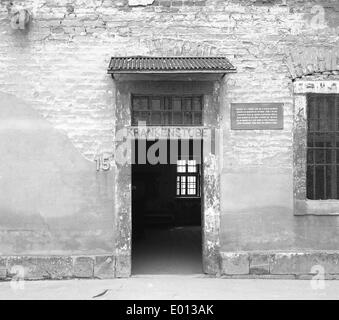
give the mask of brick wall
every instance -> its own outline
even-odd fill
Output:
[[[296,2],[272,1],[156,1],[147,6],[129,6],[127,1],[16,1],[10,10],[9,1],[1,1],[1,71],[0,91],[15,94],[28,102],[57,128],[64,131],[80,151],[90,159],[96,151],[96,141],[105,148],[110,148],[114,115],[113,108],[114,95],[111,80],[105,72],[110,55],[145,54],[174,54],[207,55],[220,54],[228,56],[238,69],[238,73],[230,81],[229,99],[261,99],[264,95],[291,102],[291,88],[288,81],[288,71],[283,61],[287,49],[302,49],[309,46],[317,48],[337,46],[337,30],[332,23],[339,9],[336,1],[318,2],[325,7],[325,22],[329,27],[316,29],[309,27],[317,13],[312,14],[312,6],[316,5],[317,1],[300,1]],[[14,11],[20,4],[32,11],[33,17],[29,30],[14,30],[10,27],[8,10]],[[291,122],[291,112],[287,111],[287,129]]]
[[[55,0],[15,1],[12,7],[9,1],[0,1],[0,92],[13,95],[22,101],[60,133],[65,136],[78,152],[77,156],[95,167],[94,157],[105,152],[112,153],[113,145],[115,114],[115,91],[112,79],[105,73],[111,55],[223,55],[228,57],[238,70],[236,74],[230,75],[225,79],[224,102],[220,113],[224,140],[224,170],[221,177],[222,219],[222,247],[224,251],[249,250],[279,250],[317,246],[322,249],[339,245],[335,237],[330,240],[321,235],[325,224],[328,232],[337,235],[338,218],[334,217],[327,223],[321,218],[294,218],[292,211],[293,190],[292,161],[293,95],[291,77],[286,60],[290,52],[303,52],[308,49],[318,53],[331,49],[337,51],[339,42],[338,30],[339,3],[335,0],[318,1],[264,0],[227,1],[215,0],[156,0],[152,1],[102,0]],[[284,129],[280,131],[242,132],[230,130],[229,113],[231,102],[284,102]],[[10,25],[10,17],[21,4],[33,14],[29,29],[15,31]],[[82,251],[107,250],[103,244],[93,245],[93,238],[84,236]],[[99,179],[93,184],[98,191],[106,187]],[[55,243],[55,248],[62,252],[69,245],[61,246]],[[55,213],[54,217],[62,221],[60,213]],[[109,216],[111,208],[106,208],[105,216]],[[86,222],[79,218],[80,223],[86,228]],[[66,230],[65,222],[60,224],[62,230]],[[81,210],[86,211],[88,207],[85,203]],[[16,158],[7,160],[16,163]],[[45,230],[42,225],[39,230]]]

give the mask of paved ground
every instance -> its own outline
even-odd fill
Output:
[[[213,299],[217,300],[230,299],[339,299],[339,281],[325,281],[325,288],[316,290],[312,289],[310,280],[237,280],[209,278],[202,275],[180,276],[162,275],[146,276],[141,276],[124,279],[104,280],[76,280],[54,281],[25,281],[23,289],[12,287],[10,282],[0,282],[0,299],[112,299],[116,300],[123,299],[168,299],[172,300],[181,299]],[[94,298],[93,297],[101,294],[101,296]]]

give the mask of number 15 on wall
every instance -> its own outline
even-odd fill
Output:
[[[111,162],[113,157],[110,155],[105,154],[95,155],[94,161],[96,162],[96,171],[107,171],[111,169]]]

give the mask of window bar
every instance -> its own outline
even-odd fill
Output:
[[[174,121],[174,113],[175,115],[174,110],[174,101],[175,97],[170,97],[171,104],[172,118],[173,119],[172,124],[176,123]]]
[[[335,149],[332,151],[334,154],[334,161],[332,164],[333,170],[334,172],[332,180],[332,197],[333,199],[337,199],[338,198],[337,191],[337,103],[338,95],[335,95],[334,98],[334,107],[333,105],[334,113],[334,132],[335,130],[333,141],[334,145],[333,145]]]
[[[147,102],[147,110],[146,115],[147,113],[146,120],[146,124],[147,126],[150,125],[151,121],[149,120],[152,120],[150,112],[151,109],[150,106],[151,101],[150,103],[151,98],[148,96],[147,98],[146,96]]]
[[[327,196],[327,178],[326,180],[327,167],[326,150],[325,148],[322,152],[323,162],[325,165],[321,166],[323,167],[323,177],[324,181],[323,196],[326,200]],[[327,105],[327,101],[325,97],[324,96],[322,100],[323,110],[324,108],[323,113],[324,120],[322,120],[323,122],[323,129],[327,131],[328,125],[327,113],[328,111]],[[326,147],[326,141],[324,144],[324,147]],[[325,137],[325,142],[326,140],[326,135]]]
[[[182,97],[180,98],[181,104],[181,122],[183,126],[184,124],[184,98]]]
[[[318,133],[321,129],[320,114],[320,108],[318,107],[316,108],[317,114],[317,131]],[[315,107],[319,104],[320,100],[319,97],[315,97],[314,99],[316,103],[315,102]]]
[[[165,121],[165,115],[166,113],[164,111],[164,106],[163,97],[159,97],[160,103],[160,111],[159,109],[160,115],[160,124],[164,125],[166,124]]]
[[[336,199],[336,164],[336,151],[337,153],[336,146],[336,133],[333,133],[329,135],[330,139],[329,140],[329,148],[331,148],[331,160],[330,173],[332,173],[330,176],[330,183],[331,187],[330,198],[335,199]],[[328,114],[329,120],[331,122],[333,130],[336,131],[336,114],[335,99],[334,101],[334,105],[328,105],[329,110],[331,110]],[[331,117],[331,112],[332,110],[333,116],[334,117]],[[334,145],[331,144],[334,143]]]
[[[313,162],[313,197],[315,200],[316,196],[316,166],[315,149],[312,150]],[[312,98],[311,101],[313,110],[313,114],[317,113],[316,112],[316,108],[315,110],[316,104],[315,98]],[[316,137],[315,133],[312,133],[313,143],[313,148],[315,145],[316,140],[315,136]],[[314,124],[315,122],[316,121],[312,120],[314,122],[310,124]]]

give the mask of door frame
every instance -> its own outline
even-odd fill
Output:
[[[222,138],[219,128],[219,102],[220,82],[216,81],[203,85],[199,83],[196,87],[197,92],[203,93],[203,127],[208,136],[203,138],[203,156],[201,170],[201,179],[202,187],[201,191],[202,243],[202,252],[203,272],[207,274],[220,274],[221,267],[220,256],[220,165]],[[115,160],[115,217],[114,238],[115,277],[127,277],[131,276],[132,224],[132,169],[130,153],[127,152],[126,163],[122,164]],[[131,125],[131,98],[136,86],[132,81],[115,82],[115,83],[115,139],[114,143],[115,155],[120,147],[124,144],[130,144],[120,137],[122,131],[127,138],[133,128]],[[195,88],[190,82],[189,84],[190,89]],[[159,83],[156,83],[157,89],[159,91]],[[197,128],[186,126],[184,128]],[[172,127],[173,128],[182,128],[184,127]],[[201,88],[206,89],[201,92]]]

